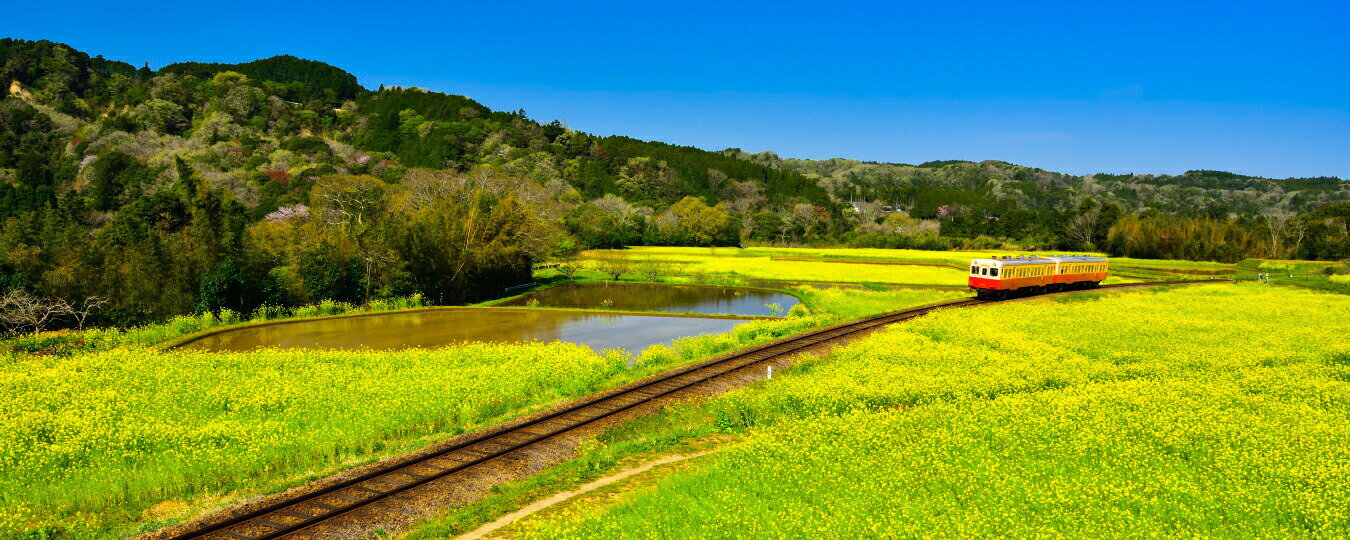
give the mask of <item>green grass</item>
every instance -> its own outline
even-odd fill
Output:
[[[1119,536],[1345,536],[1350,528],[1350,305],[1344,297],[1282,287],[1216,284],[1147,292],[1101,291],[1083,298],[1041,299],[939,313],[896,327],[752,387],[736,391],[697,407],[723,431],[744,436],[744,441],[706,460],[708,464],[670,475],[656,486],[604,505],[576,505],[527,521],[512,532],[527,537],[570,538],[620,537]],[[666,416],[673,434],[690,428],[679,419],[700,417],[686,412]]]
[[[886,312],[898,310],[902,307],[910,307],[970,297],[968,292],[926,289],[872,290],[864,290],[804,286],[790,289],[813,310],[833,314],[837,321],[851,320]]]

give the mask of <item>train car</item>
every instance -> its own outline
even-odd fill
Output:
[[[1006,256],[972,260],[968,282],[970,287],[976,291],[977,297],[984,299],[998,299],[1017,295],[1032,294],[1098,286],[1107,277],[1110,261],[1101,257],[1078,255],[1059,255],[1055,256]]]

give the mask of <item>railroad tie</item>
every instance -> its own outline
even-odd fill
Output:
[[[418,481],[423,480],[430,477],[432,475],[423,474],[411,471],[412,470],[402,470],[401,473],[414,479],[414,481]]]
[[[263,526],[272,529],[276,531],[282,531],[290,527],[289,525],[280,524],[273,521],[268,520],[264,519],[261,519],[253,521],[254,524]]]
[[[429,460],[428,461],[424,461],[419,464],[421,466],[434,471],[437,473],[442,473],[449,470],[453,468],[444,466],[438,463],[434,463]]]
[[[329,512],[334,512],[342,509],[342,507],[318,501],[310,501],[306,503],[308,504],[323,509]]]
[[[358,503],[363,501],[365,499],[349,494],[340,492],[337,492],[330,494],[334,497],[342,499],[348,501],[352,503]]]
[[[283,515],[303,521],[308,521],[319,517],[293,509],[285,509],[277,513]]]

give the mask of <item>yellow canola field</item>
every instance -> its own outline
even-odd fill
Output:
[[[519,535],[534,538],[680,537],[827,537],[1117,536],[1342,537],[1350,533],[1350,301],[1346,297],[1287,288],[1224,284],[1174,288],[1155,292],[1116,292],[999,304],[936,314],[890,329],[768,383],[733,392],[706,405],[725,430],[746,432],[745,442],[698,466],[609,505],[577,507],[523,523]]]
[[[807,281],[838,283],[869,283],[962,286],[967,285],[967,274],[963,271],[944,266],[916,265],[868,264],[817,261],[775,260],[768,256],[727,255],[671,251],[669,247],[662,250],[635,248],[627,250],[603,250],[587,252],[592,258],[586,261],[586,266],[591,269],[599,268],[605,258],[624,258],[637,263],[648,261],[674,262],[673,270],[685,274],[705,273],[712,274],[733,274],[744,278],[757,279]],[[700,248],[706,253],[709,248]]]
[[[72,531],[103,528],[104,522],[137,517],[138,510],[183,494],[230,490],[306,470],[329,467],[355,456],[381,452],[387,444],[413,434],[452,433],[508,411],[591,390],[625,368],[625,356],[601,356],[580,345],[555,343],[522,345],[474,344],[452,349],[392,351],[267,350],[228,354],[169,352],[127,348],[70,357],[25,357],[0,367],[0,536],[42,529]]]
[[[164,352],[134,346],[68,356],[0,356],[0,536],[123,536],[204,510],[204,506],[242,498],[383,455],[417,447],[566,398],[576,397],[669,368],[839,321],[964,296],[962,292],[933,290],[863,291],[805,287],[799,293],[812,307],[812,315],[744,323],[726,333],[677,339],[672,346],[652,346],[630,365],[628,354],[597,354],[583,346],[564,343],[468,344],[437,349],[374,351],[283,349],[236,353]]]
[[[718,248],[669,247],[635,247],[627,249],[636,257],[651,256],[661,259],[678,259],[683,255],[695,255],[729,257],[773,256],[847,260],[852,259],[870,259],[896,263],[941,264],[962,267],[973,259],[1012,255],[1045,255],[1054,253],[1008,250],[964,251],[938,251],[903,249],[865,248],[790,248],[784,247]],[[1136,259],[1123,257],[1112,257],[1103,253],[1080,253],[1105,257],[1116,263],[1126,267],[1160,270],[1174,269],[1192,271],[1212,270],[1217,271],[1231,270],[1236,267],[1231,264],[1202,261]]]
[[[687,275],[699,273],[733,275],[748,279],[807,281],[831,283],[869,283],[926,286],[965,286],[969,283],[965,267],[972,259],[1010,254],[1003,252],[952,252],[882,249],[744,248],[636,247],[622,250],[594,250],[585,252],[585,267],[592,270],[600,269],[608,259],[624,259],[634,263],[655,262],[671,263],[665,267],[670,271]],[[1105,283],[1135,282],[1140,280],[1109,276]]]

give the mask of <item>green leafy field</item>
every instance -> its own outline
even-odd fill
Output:
[[[1345,296],[1274,287],[1218,284],[1144,292],[1111,292],[1009,303],[940,313],[896,327],[759,385],[730,393],[702,407],[725,433],[744,434],[744,441],[688,472],[679,472],[610,504],[579,504],[524,523],[513,531],[527,537],[573,538],[614,537],[1119,536],[1345,536],[1350,528],[1350,313]]]

